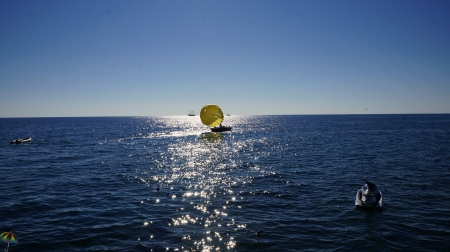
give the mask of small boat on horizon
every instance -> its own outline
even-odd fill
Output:
[[[27,137],[27,138],[20,139],[16,139],[10,142],[12,144],[26,143],[31,141],[31,137]]]
[[[189,116],[195,116],[195,112],[192,110],[191,110],[188,115]]]

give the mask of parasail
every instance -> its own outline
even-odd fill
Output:
[[[201,120],[204,125],[211,127],[215,127],[221,124],[224,118],[224,116],[222,110],[217,105],[211,104],[209,104],[204,106],[201,110],[200,115]]]

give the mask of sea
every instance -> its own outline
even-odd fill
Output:
[[[0,232],[14,232],[19,243],[9,243],[9,251],[316,251],[450,251],[450,114],[397,114],[392,115],[291,115],[269,116],[226,116],[223,124],[234,127],[231,132],[215,133],[201,123],[199,116],[135,117],[0,118]],[[364,179],[375,183],[383,195],[384,211],[355,209],[356,192],[365,184]],[[33,137],[30,143],[11,144],[12,139]],[[0,242],[0,249],[7,248],[7,242]]]

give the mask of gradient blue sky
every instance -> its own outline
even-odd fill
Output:
[[[87,116],[143,116],[184,115],[193,110],[198,113],[202,106],[209,103],[218,104],[225,113],[248,115],[300,114],[430,113],[450,113],[450,1],[426,0],[350,1],[323,0],[265,1],[171,1],[58,0],[26,1],[0,0],[0,117]]]

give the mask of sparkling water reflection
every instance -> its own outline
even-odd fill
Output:
[[[138,183],[142,183],[148,187],[156,187],[160,189],[159,193],[167,195],[164,199],[157,198],[155,203],[170,201],[169,206],[176,209],[171,219],[167,224],[168,228],[174,228],[176,233],[180,235],[183,242],[183,249],[206,251],[235,248],[236,244],[234,233],[253,233],[255,230],[247,230],[247,223],[243,220],[236,220],[242,210],[242,204],[249,196],[269,194],[274,194],[267,190],[252,191],[254,177],[262,177],[276,172],[262,168],[258,160],[271,155],[273,150],[266,141],[267,137],[260,138],[246,137],[235,132],[219,133],[208,132],[208,129],[195,123],[192,117],[169,118],[159,118],[157,122],[147,121],[150,125],[140,124],[143,130],[153,128],[152,124],[162,125],[163,129],[169,128],[176,130],[167,132],[147,134],[143,139],[148,140],[138,152],[146,153],[145,159],[151,160],[152,166],[136,170]],[[227,125],[249,125],[254,123],[255,117],[233,117]],[[151,144],[166,138],[170,138],[166,151],[159,151],[155,153],[155,148]],[[143,132],[137,132],[137,136],[144,136]],[[131,160],[137,155],[130,155]],[[171,246],[170,242],[164,246]],[[139,154],[140,158],[145,154]]]

